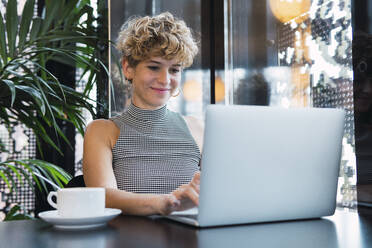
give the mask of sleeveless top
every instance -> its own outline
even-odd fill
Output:
[[[180,114],[170,111],[165,106],[156,110],[142,110],[131,103],[127,110],[121,114],[110,119],[120,128],[120,134],[112,150],[113,160],[113,169],[118,188],[129,192],[140,193],[168,194],[182,185],[190,182],[195,172],[199,171],[200,151],[183,118]]]

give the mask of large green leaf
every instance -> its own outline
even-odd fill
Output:
[[[15,99],[16,95],[16,91],[15,87],[14,82],[10,80],[5,79],[1,81],[3,82],[8,86],[11,93],[11,107],[13,106]]]
[[[32,175],[32,169],[27,166],[27,164],[22,164],[16,161],[13,163],[19,165],[16,167],[20,174],[22,174],[23,178],[22,182],[23,181],[25,181],[27,182],[29,186],[33,186],[33,183],[32,176],[29,175]]]
[[[9,120],[9,115],[5,107],[0,105],[0,118],[6,126],[7,125],[8,125],[10,121]]]
[[[20,207],[22,206],[16,205],[11,208],[11,209],[7,214],[4,220],[5,221],[25,220],[31,219],[29,220],[36,219],[30,215],[26,213],[19,213],[21,212],[26,212]]]
[[[13,188],[12,187],[7,176],[6,176],[4,172],[5,170],[5,169],[0,167],[0,176],[9,188]]]
[[[39,91],[36,89],[32,87],[24,85],[17,85],[16,88],[23,91],[29,95],[32,98],[39,108],[42,114],[45,114],[46,109],[45,104],[41,95]]]
[[[43,171],[44,174],[48,174],[52,177],[54,182],[63,182],[59,185],[62,187],[63,185],[62,183],[67,184],[70,179],[71,181],[72,176],[68,173],[59,167],[51,163],[45,161],[30,159],[26,161],[36,166]]]
[[[17,187],[17,182],[16,180],[17,176],[13,176],[15,175],[11,172],[13,172],[9,167],[4,171],[7,173],[8,177],[11,181],[12,185],[12,188],[9,190],[13,191],[14,190],[16,192],[18,192]]]
[[[43,52],[49,52],[66,56],[70,58],[75,61],[80,62],[87,65],[88,66],[92,69],[96,69],[95,64],[91,64],[89,60],[87,59],[90,58],[86,55],[84,55],[82,56],[75,52],[70,51],[65,49],[57,48],[59,49],[43,47],[45,48],[40,48],[34,51]]]
[[[33,41],[37,38],[40,31],[41,25],[42,27],[43,20],[41,18],[37,17],[35,18],[33,18],[32,22],[32,26],[31,30],[29,34],[30,34],[29,40],[32,42]]]
[[[16,38],[18,33],[18,22],[17,5],[17,1],[15,0],[9,0],[7,4],[6,11],[6,21],[7,35],[7,39],[8,43],[7,43],[9,50],[9,56],[12,57],[15,55],[16,42]]]
[[[61,24],[70,17],[74,11],[74,10],[78,4],[79,0],[71,0],[67,1],[67,4],[63,5],[61,9],[63,10],[59,12],[59,16],[57,17],[58,21],[57,25],[63,25]]]
[[[40,83],[44,82],[44,80],[42,78],[35,75],[32,75],[32,71],[28,68],[25,66],[21,64],[21,66],[26,72],[30,73],[35,81],[34,82],[37,87],[37,89],[39,92],[41,96],[42,105],[41,107],[42,115],[44,115],[46,114],[46,110],[48,110],[53,121],[54,123],[55,121],[55,119],[52,111],[49,104],[48,99],[47,99],[43,88]]]
[[[94,36],[83,36],[83,34],[76,34],[80,36],[72,36],[74,35],[69,36],[65,35],[61,35],[53,33],[53,34],[47,37],[41,37],[38,39],[39,41],[58,42],[64,41],[71,42],[82,42],[87,43],[89,39],[91,39],[93,40],[98,38]]]
[[[22,63],[26,63],[26,62],[33,65],[36,69],[40,69],[38,70],[42,72],[47,76],[50,77],[53,81],[57,83],[58,87],[63,98],[63,101],[65,101],[65,94],[62,88],[62,84],[59,82],[58,78],[45,67],[41,65],[37,62],[32,60],[33,59],[23,59],[24,58],[20,59],[20,61],[21,63],[19,65],[27,72],[31,72],[31,70],[24,66]],[[43,78],[33,74],[36,74],[34,73],[30,73],[31,77],[38,82],[40,82],[50,91],[46,91],[49,95],[49,93],[56,94],[56,93]]]
[[[41,31],[41,35],[47,32],[47,31],[51,26],[52,23],[57,15],[59,10],[61,9],[61,5],[63,1],[47,0],[45,2],[46,6],[45,15],[45,20],[42,27]]]
[[[81,0],[77,2],[77,3],[70,14],[66,16],[66,19],[64,20],[67,25],[64,26],[64,30],[68,30],[68,26],[70,26],[74,23],[79,23],[79,21],[84,14],[88,11],[85,7],[89,4],[89,0]]]
[[[20,172],[18,171],[22,170],[9,163],[4,162],[3,165],[4,165],[12,171],[16,176],[22,187],[24,185]]]
[[[6,40],[5,31],[5,27],[2,15],[1,16],[1,12],[0,15],[0,55],[3,62],[1,66],[1,67],[6,64],[7,60],[7,51]],[[1,75],[1,71],[0,73]]]
[[[11,185],[10,189],[13,190],[17,191],[16,190],[16,185],[17,187],[15,177],[13,177],[13,176],[9,168],[10,167],[6,167],[2,172],[7,176],[8,180],[12,181],[11,182],[10,185]]]
[[[48,191],[47,184],[45,184],[49,181],[45,181],[48,180],[53,182],[53,180],[48,173],[45,172],[42,168],[38,167],[33,167],[33,176],[37,177],[38,179],[42,178],[46,178],[47,179],[45,180],[39,180],[40,184],[41,182],[42,188],[46,193]],[[49,184],[51,183],[47,183]]]
[[[34,66],[35,68],[45,72],[49,76],[56,82],[59,84],[60,84],[59,80],[48,70],[44,67],[43,67],[38,63],[32,60],[21,58],[23,59],[19,59],[19,65],[27,72],[31,74],[32,71],[27,67],[23,64],[28,63]],[[39,77],[33,75],[32,79],[37,79],[38,82],[42,83],[43,86],[47,88],[47,90],[55,94],[57,94],[56,93],[43,78]],[[62,95],[64,94],[63,90],[61,90]]]
[[[31,177],[36,183],[40,183],[38,187],[40,186],[39,190],[47,190],[47,188],[43,176],[49,180],[54,183],[60,186],[58,187],[63,187],[72,177],[71,175],[59,167],[51,163],[45,161],[33,159],[24,159],[22,160],[11,160],[3,162],[0,162],[0,175],[7,184],[9,184],[11,189],[11,185],[8,180],[9,176],[9,172],[5,173],[8,169],[14,173],[15,173],[18,179],[21,180],[21,173],[28,183],[32,184]],[[1,176],[5,174],[7,175],[6,180]],[[41,175],[42,177],[38,176]]]
[[[24,113],[22,112],[15,113],[12,109],[9,110],[15,115],[16,115],[18,119],[28,127],[32,129],[34,132],[36,136],[37,140],[40,139],[44,140],[47,144],[51,145],[56,151],[62,155],[63,155],[62,151],[61,150],[55,143],[48,134],[43,126],[43,125],[39,120],[39,118],[35,117],[31,118]],[[38,151],[42,152],[40,149]]]
[[[24,45],[26,42],[27,35],[30,29],[30,26],[33,15],[34,10],[35,0],[27,0],[25,4],[22,15],[21,20],[19,32],[19,38],[18,49],[21,50],[23,49]]]

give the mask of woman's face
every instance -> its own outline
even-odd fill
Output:
[[[132,101],[134,105],[140,108],[153,110],[160,108],[165,105],[171,96],[177,93],[181,78],[181,65],[175,59],[171,60],[167,60],[160,57],[153,57],[149,59],[142,61],[135,67],[130,67],[126,60],[123,61],[123,70],[125,75],[128,80],[132,80],[133,93],[132,96]]]

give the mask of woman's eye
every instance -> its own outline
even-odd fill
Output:
[[[179,71],[180,73],[180,69],[176,68],[172,68],[171,70],[170,68],[170,72],[174,74],[178,73]]]
[[[159,70],[157,69],[160,67],[155,66],[148,66],[149,69],[153,71]]]

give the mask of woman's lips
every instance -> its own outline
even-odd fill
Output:
[[[168,92],[169,91],[171,90],[167,88],[158,88],[152,87],[150,88],[158,93],[162,93],[163,94]]]

